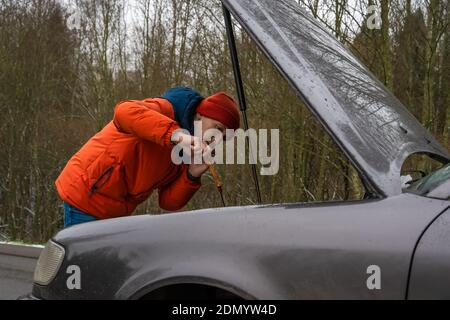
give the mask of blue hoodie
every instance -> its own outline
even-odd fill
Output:
[[[191,135],[195,134],[193,125],[195,113],[196,110],[201,101],[204,99],[199,93],[192,89],[187,87],[174,87],[163,94],[162,98],[167,99],[172,105],[174,109],[175,119],[183,129],[185,129],[189,131]]]

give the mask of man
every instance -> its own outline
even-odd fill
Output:
[[[226,129],[236,130],[239,126],[239,113],[234,100],[224,93],[218,93],[205,99],[192,89],[184,87],[177,87],[166,92],[162,98],[146,99],[141,101],[129,100],[118,103],[115,109],[113,120],[106,127],[87,142],[70,160],[55,183],[59,195],[64,202],[64,227],[95,220],[112,218],[130,215],[138,205],[147,199],[156,188],[159,193],[159,204],[162,209],[173,211],[181,209],[201,186],[201,176],[209,169],[206,163],[175,165],[171,158],[171,151],[175,144],[182,142],[191,146],[194,152],[203,152],[207,145],[202,145],[200,137],[194,137],[194,121],[201,121],[203,133],[210,129],[219,129],[224,135]],[[174,134],[179,128],[187,130],[190,134]]]

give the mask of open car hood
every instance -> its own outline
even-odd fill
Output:
[[[450,155],[386,87],[333,36],[293,0],[223,0],[224,5],[233,15],[292,86],[306,105],[311,110],[340,147],[353,163],[363,177],[377,193],[383,196],[395,195],[401,193],[400,173],[402,164],[413,153],[425,153],[444,162],[449,162]]]

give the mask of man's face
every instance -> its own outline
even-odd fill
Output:
[[[203,116],[199,114],[196,114],[195,121],[201,121],[202,125],[202,136],[205,137],[205,132],[206,132],[211,129],[215,129],[221,132],[222,134],[222,139],[224,139],[226,134],[226,127],[220,122],[216,120]],[[206,141],[207,143],[212,142],[210,141]],[[219,140],[215,142],[219,143]]]

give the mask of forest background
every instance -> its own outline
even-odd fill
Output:
[[[221,6],[219,0],[0,0],[0,148],[3,155],[0,159],[0,240],[19,240],[27,242],[44,242],[62,227],[62,207],[54,186],[55,180],[73,154],[93,135],[111,120],[115,104],[121,100],[161,96],[166,89],[178,85],[191,86],[206,96],[222,90],[236,95]],[[321,22],[375,74],[443,145],[449,148],[450,106],[450,0],[295,0]],[[278,175],[259,178],[264,203],[349,200],[361,199],[363,191],[357,173],[327,134],[245,32],[235,25],[237,45],[247,99],[249,121],[252,128],[280,129],[280,169]],[[253,205],[257,199],[249,165],[218,166],[223,178],[227,205]],[[185,209],[195,209],[220,206],[221,202],[210,175],[203,178],[204,185]],[[156,191],[134,214],[160,213]],[[379,24],[378,28],[368,28],[368,22],[372,15],[371,6],[375,7]]]

